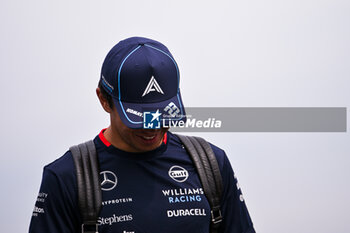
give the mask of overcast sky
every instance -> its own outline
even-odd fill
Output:
[[[70,146],[95,137],[101,129],[108,126],[108,116],[99,105],[95,92],[103,60],[110,48],[119,41],[131,36],[143,36],[161,41],[170,49],[180,67],[182,97],[186,107],[350,107],[350,101],[350,0],[238,1],[221,0],[213,1],[163,1],[118,1],[106,0],[102,1],[82,0],[71,1],[15,0],[2,0],[0,4],[0,36],[1,128],[1,178],[0,211],[2,232],[26,232],[40,184],[43,166],[61,156]],[[350,233],[349,213],[350,205],[349,132],[343,133],[204,133],[200,134],[226,151],[240,182],[246,202],[257,231],[261,233],[335,233]]]

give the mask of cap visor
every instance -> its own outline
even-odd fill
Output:
[[[180,121],[186,121],[185,111],[179,91],[177,95],[165,101],[154,103],[134,103],[124,102],[117,99],[113,98],[114,102],[120,118],[125,125],[130,128],[150,128],[146,126],[147,121],[151,121],[155,120],[159,122],[158,126],[163,127],[167,127],[171,124],[165,122],[171,121],[172,123]],[[159,114],[159,118],[155,119],[153,117],[150,119],[146,117],[150,114],[156,117],[155,113]],[[152,128],[158,128],[157,126]]]

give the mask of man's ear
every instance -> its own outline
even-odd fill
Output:
[[[108,102],[106,98],[105,98],[101,92],[101,91],[99,87],[96,88],[96,93],[103,108],[107,113],[111,113],[112,112],[112,108],[110,107]]]

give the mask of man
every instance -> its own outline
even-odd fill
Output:
[[[110,126],[102,131],[94,140],[98,155],[102,195],[102,208],[98,220],[100,233],[129,233],[208,233],[211,219],[210,208],[194,165],[177,136],[162,127],[161,115],[171,121],[185,120],[185,112],[179,90],[179,73],[177,65],[169,50],[161,43],[145,38],[133,37],[120,42],[110,50],[103,64],[100,81],[96,92],[103,108],[110,116]],[[72,233],[81,232],[81,217],[79,213],[76,175],[71,152],[69,151],[64,155],[44,168],[43,178],[37,201],[34,209],[29,232],[34,233]],[[218,162],[223,182],[223,192],[221,204],[223,219],[219,232],[224,233],[255,233],[238,184],[226,155],[223,150],[211,145]]]

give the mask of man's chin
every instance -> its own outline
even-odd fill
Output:
[[[145,152],[153,150],[157,148],[162,144],[164,133],[155,133],[157,134],[140,135],[136,135],[135,138],[135,147],[137,147],[138,152]]]

